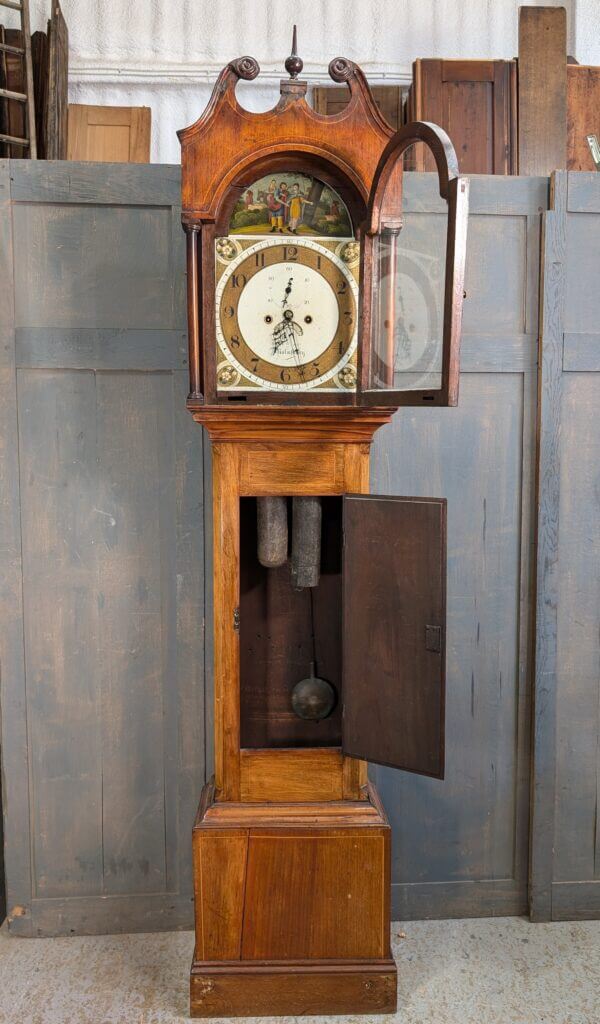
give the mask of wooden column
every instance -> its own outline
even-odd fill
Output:
[[[190,385],[190,398],[202,398],[202,373],[200,349],[201,316],[200,303],[200,288],[198,250],[200,239],[200,226],[196,224],[185,224],[187,251],[187,292],[188,326],[189,365]]]

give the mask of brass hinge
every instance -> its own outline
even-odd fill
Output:
[[[239,606],[235,606],[233,614],[233,627],[234,631],[239,632],[240,626],[240,611]]]

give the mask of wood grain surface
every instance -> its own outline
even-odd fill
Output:
[[[600,66],[567,65],[567,169],[574,171],[592,171],[596,170],[586,136],[594,133],[600,140]]]
[[[151,109],[147,107],[116,107],[79,104],[69,104],[68,115],[68,160],[80,161],[148,163],[150,158],[151,124]]]
[[[373,762],[442,778],[444,773],[446,586],[446,502],[442,499],[396,498],[350,495],[344,498],[343,620],[343,701],[342,750],[347,754]]]
[[[567,19],[565,7],[522,6],[519,10],[518,105],[518,174],[523,175],[549,175],[556,169],[567,168]]]
[[[257,1012],[260,996],[244,986],[245,979],[273,973],[281,980],[281,986],[264,985],[263,996],[275,999],[268,1012],[279,1006],[295,1005],[294,977],[313,967],[313,998],[319,998],[319,978],[324,972],[336,976],[345,970],[395,974],[395,968],[390,956],[389,906],[390,830],[373,789],[366,802],[315,802],[284,805],[213,803],[213,786],[204,789],[193,836],[196,907],[196,944],[191,976],[191,1015],[209,1015],[215,1004],[202,998],[215,990],[212,975],[237,977],[245,997],[243,1005],[229,983],[220,990],[226,1012],[237,1016],[244,1005],[246,1014]],[[332,1012],[340,999],[340,987],[328,983],[326,991]],[[350,991],[359,1010],[363,1004],[359,989]],[[258,973],[246,970],[255,965]]]
[[[129,167],[113,168],[109,184],[105,166],[19,160],[34,168],[24,184],[29,199],[8,209],[9,190],[4,191],[2,211],[17,222],[17,248],[1,223],[3,279],[13,283],[6,295],[2,351],[13,367],[3,380],[6,449],[1,460],[5,474],[17,459],[25,476],[12,477],[9,490],[20,507],[19,559],[11,548],[10,515],[3,525],[11,563],[1,571],[11,594],[10,610],[2,615],[2,707],[12,720],[1,746],[8,779],[5,809],[12,819],[6,859],[11,930],[17,934],[114,931],[189,926],[192,919],[190,845],[183,822],[192,820],[204,771],[204,694],[203,439],[186,410],[187,376],[183,297],[184,269],[177,187],[169,191],[162,171],[158,209],[139,180],[134,188]],[[12,588],[19,560],[24,617]],[[26,688],[18,666],[32,671]],[[32,291],[30,270],[39,282]]]
[[[255,416],[265,443],[252,443],[244,441],[213,442],[213,558],[215,713],[215,770],[217,798],[226,800],[253,799],[284,800],[362,798],[366,779],[366,768],[358,761],[352,768],[336,749],[318,751],[307,746],[286,752],[241,750],[240,713],[249,704],[240,697],[240,637],[234,617],[235,610],[243,607],[240,596],[240,498],[257,491],[263,494],[317,493],[323,495],[348,492],[359,493],[368,487],[369,445],[364,443],[313,445],[311,435],[303,445],[300,439],[303,425],[312,417],[304,410],[288,410],[286,420],[298,439],[291,443],[279,438],[280,417],[262,413]],[[339,418],[343,427],[347,419],[343,413]],[[314,760],[311,769],[304,757]],[[228,416],[233,429],[239,430]],[[328,420],[335,423],[338,416]]]
[[[538,463],[536,485],[536,640],[534,718],[534,751],[532,805],[531,881],[529,895],[530,914],[533,920],[551,920],[555,786],[555,744],[551,738],[556,729],[556,699],[559,530],[560,499],[562,351],[564,319],[567,173],[558,173],[552,179],[551,209],[545,214],[542,225],[543,270],[540,285],[542,297],[540,305],[538,397]]]
[[[516,174],[517,154],[516,145],[517,101],[516,62],[499,60],[458,60],[418,59],[413,65],[413,79],[409,93],[407,120],[424,120],[439,125],[448,133],[455,147],[461,174]],[[419,143],[414,148],[412,171],[435,171],[434,159],[425,146]]]
[[[190,985],[190,1013],[191,1017],[285,1016],[332,1014],[342,1015],[394,1013],[397,1003],[397,975],[393,960],[377,963],[337,964],[318,965],[302,963],[289,966],[277,965],[215,965],[193,964]]]

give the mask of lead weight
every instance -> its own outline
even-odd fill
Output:
[[[257,534],[258,538],[257,551],[258,560],[261,565],[268,568],[274,568],[284,565],[287,560],[288,552],[288,530],[287,499],[283,497],[258,497],[257,502]]]
[[[294,588],[301,589],[317,586],[320,578],[322,509],[320,497],[293,497],[292,520],[291,582]]]

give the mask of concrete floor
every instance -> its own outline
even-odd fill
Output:
[[[403,1024],[600,1024],[600,922],[537,925],[515,918],[393,924],[394,950],[399,970],[399,1012],[394,1016],[370,1017],[372,1021]],[[135,935],[23,940],[9,938],[4,927],[0,932],[0,1024],[171,1024],[187,1017],[187,975],[194,940],[190,932]],[[316,1023],[330,1020],[332,1024],[342,1018],[312,1018]],[[346,1019],[366,1024],[367,1017]],[[280,1024],[297,1018],[278,1018]]]

